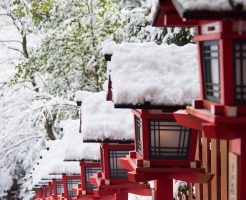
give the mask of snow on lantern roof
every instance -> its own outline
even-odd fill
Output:
[[[60,162],[55,162],[52,166],[49,174],[54,175],[64,174],[71,175],[79,175],[81,173],[80,168],[79,162],[70,162],[58,161]]]
[[[48,142],[49,150],[50,151],[42,151],[42,160],[41,158],[38,162],[39,164],[35,166],[35,170],[34,170],[32,175],[33,177],[33,185],[37,184],[43,179],[48,179],[53,177],[51,176],[49,176],[52,166],[60,160],[64,151],[63,144],[61,140],[53,140]]]
[[[198,72],[197,49],[196,44],[188,44],[181,47],[173,44],[169,45],[165,44],[161,45],[157,45],[153,43],[128,43],[116,44],[113,42],[104,43],[103,52],[111,52],[113,55],[110,63],[108,63],[108,70],[110,71],[112,83],[113,101],[116,107],[140,107],[144,105],[149,105],[153,107],[160,106],[183,106],[191,103],[193,99],[199,98],[199,77]]]
[[[246,18],[246,1],[244,0],[172,0],[174,4],[181,16],[187,19],[211,19],[216,18],[214,19],[229,18]]]
[[[123,110],[115,109],[113,103],[106,101],[106,94],[103,90],[103,92],[94,93],[88,92],[83,92],[82,99],[83,103],[82,110],[82,133],[84,141],[89,142],[87,141],[96,142],[108,142],[123,141],[121,142],[128,141],[133,141],[134,135],[133,115],[130,110]]]
[[[51,180],[52,179],[56,177],[60,178],[61,177],[55,175],[60,175],[64,173],[69,174],[80,174],[80,167],[79,162],[70,162],[68,163],[63,161],[66,149],[65,147],[66,145],[63,140],[52,140],[54,141],[49,141],[48,143],[50,150],[45,152],[42,154],[42,158],[38,162],[39,164],[35,166],[35,170],[33,172],[33,185],[37,184],[43,179]]]
[[[66,161],[99,161],[100,159],[100,145],[96,143],[83,143],[83,139],[82,134],[79,133],[79,125],[80,121],[78,120],[67,120],[62,122],[63,126],[63,131],[64,135],[62,140],[66,141],[64,146],[65,150],[65,154],[64,159]]]

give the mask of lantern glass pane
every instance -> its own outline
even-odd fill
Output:
[[[160,120],[153,119],[149,120],[149,128],[150,150],[150,155],[151,159],[178,159],[176,160],[188,159],[189,155],[189,151],[191,136],[191,131],[189,128],[183,127],[179,125],[173,120]]]
[[[63,192],[63,184],[61,183],[57,183],[56,186],[56,191],[57,195],[61,195]]]
[[[234,91],[235,103],[238,104],[245,104],[246,102],[246,47],[246,41],[244,40],[238,40],[234,41],[233,57],[234,71],[234,83],[235,87]]]
[[[75,179],[69,178],[67,180],[67,185],[68,197],[76,197],[77,195],[73,193],[72,188],[77,187],[78,183],[81,183],[81,179],[75,178],[77,179],[73,178]]]
[[[205,80],[204,87],[205,91],[204,91],[206,99],[216,102],[220,102],[220,95],[221,97],[220,90],[220,76],[219,57],[219,46],[217,41],[206,41],[202,43],[203,53],[203,58],[204,78],[204,82]]]
[[[90,177],[95,176],[98,170],[99,172],[101,169],[100,167],[96,167],[88,166],[90,167],[85,167],[85,176],[86,186],[86,190],[91,190],[96,188],[96,186],[92,185],[90,182]]]
[[[136,145],[137,143],[136,149],[139,154],[142,155],[142,132],[141,119],[139,119],[139,118],[135,116],[135,125],[136,131],[135,129],[136,133]]]
[[[125,155],[128,155],[130,150],[109,150],[109,158],[110,168],[109,172],[110,174],[110,178],[127,178],[127,170],[120,168],[118,160],[118,158],[123,158],[127,156]]]

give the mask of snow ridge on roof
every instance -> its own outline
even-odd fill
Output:
[[[108,62],[108,69],[111,73],[113,97],[114,104],[123,105],[142,105],[149,103],[154,106],[172,105],[173,106],[191,104],[192,100],[199,97],[199,77],[198,72],[197,49],[196,44],[190,44],[180,47],[174,44],[170,45],[157,45],[154,43],[128,43],[116,44],[113,42],[109,42],[104,45],[103,52],[111,52],[113,55],[109,64]]]
[[[115,109],[113,103],[106,101],[106,94],[103,90],[103,92],[94,93],[88,92],[83,92],[82,102],[82,133],[84,140],[88,140],[103,141],[108,140],[112,141],[117,140],[133,140],[134,134],[133,127],[134,129],[133,120],[133,116],[130,110]]]

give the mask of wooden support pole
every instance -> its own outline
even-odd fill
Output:
[[[188,189],[189,193],[188,200],[193,200],[193,184],[192,183],[188,183]]]
[[[214,176],[211,182],[211,200],[220,200],[221,198],[221,194],[220,190],[221,188],[220,171],[220,141],[217,139],[211,139],[211,173],[215,175]]]
[[[206,172],[209,173],[211,172],[211,162],[210,145],[210,140],[208,139],[203,135],[202,140],[202,167],[205,168]],[[209,183],[207,184],[203,184],[203,200],[211,200],[211,184]]]
[[[202,145],[201,141],[202,137],[202,133],[200,132],[198,135],[197,142],[196,151],[195,160],[202,161]],[[196,182],[195,187],[196,200],[203,200],[203,188],[202,184],[197,183]]]
[[[222,140],[220,141],[221,157],[221,200],[228,200],[228,152],[229,142],[226,140]]]

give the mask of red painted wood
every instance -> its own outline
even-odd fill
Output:
[[[173,198],[173,180],[171,179],[165,178],[162,178],[155,180],[155,192],[156,190],[154,200],[172,200]]]
[[[140,119],[142,120],[142,157],[144,160],[148,160],[150,159],[149,150],[149,140],[148,125],[148,119],[144,118]]]
[[[111,75],[109,75],[108,82],[108,87],[106,100],[108,101],[112,101],[113,98],[111,97],[113,97],[112,92],[112,86]]]
[[[189,160],[193,161],[194,159],[195,161],[196,147],[197,143],[198,131],[193,129],[192,132],[191,142],[190,145]]]
[[[233,61],[232,48],[233,50],[232,41],[229,39],[223,39],[225,40],[220,40],[220,61],[221,81],[221,95],[222,93],[221,103],[225,105],[233,106],[234,104],[234,85]]]
[[[196,130],[200,130],[201,132],[202,128],[202,123],[206,122],[205,121],[193,116],[194,115],[189,114],[186,110],[180,110],[174,113],[175,120],[178,121],[176,122],[183,126],[191,128]]]
[[[116,193],[115,196],[115,200],[128,200],[128,193],[126,192],[122,192],[120,193]]]
[[[164,14],[163,22],[163,26],[176,27],[193,27],[197,25],[197,22],[195,21],[183,21],[177,13],[171,14],[172,13],[168,14]]]
[[[210,138],[225,139],[230,140],[235,139],[240,137],[244,137],[246,134],[246,126],[242,124],[221,124],[205,123],[207,124],[203,124],[203,130],[206,137]]]

